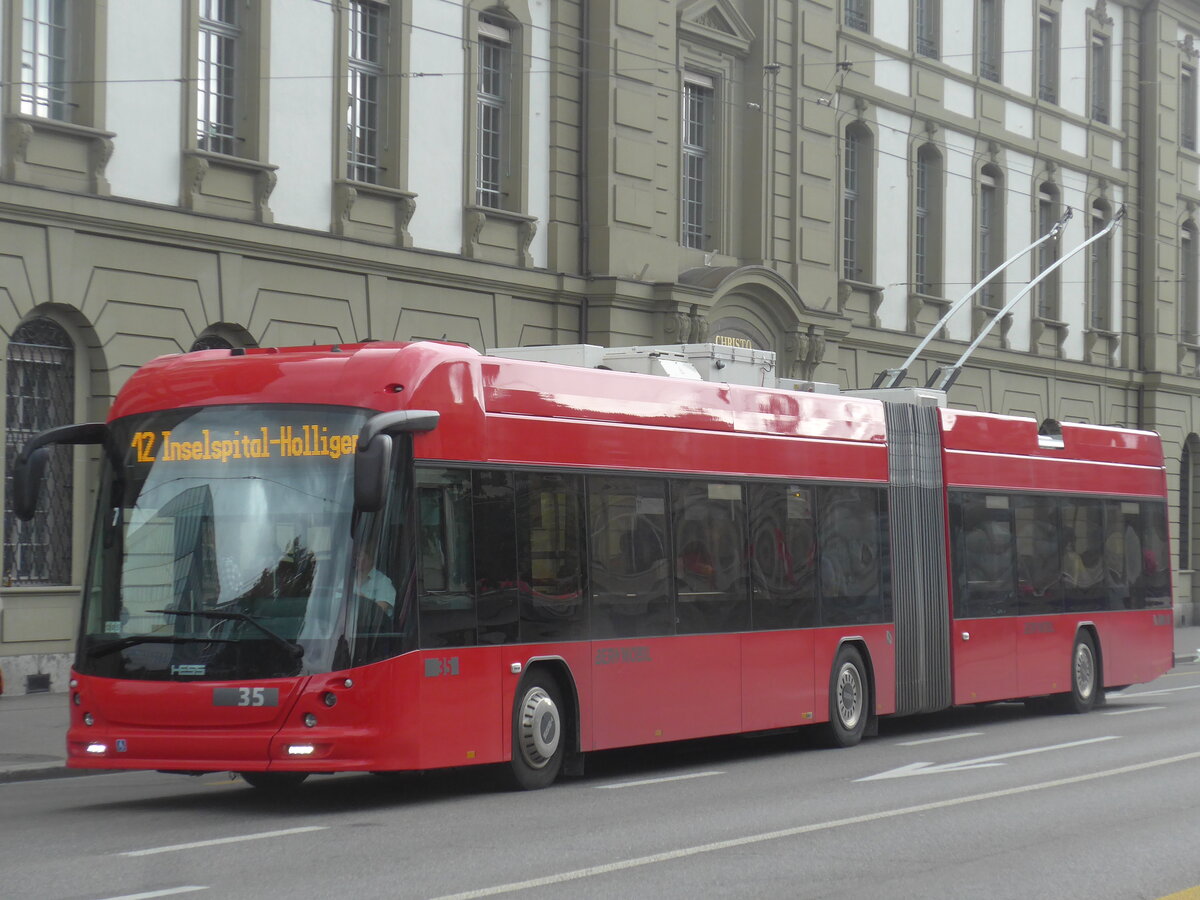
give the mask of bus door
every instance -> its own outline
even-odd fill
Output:
[[[1008,495],[957,491],[950,493],[950,519],[954,617],[951,642],[955,705],[1007,699],[1018,696],[1017,663],[1018,596],[1016,543],[1011,499]]]

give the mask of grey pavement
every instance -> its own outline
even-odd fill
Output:
[[[70,770],[65,767],[65,738],[69,717],[67,693],[36,693],[32,694],[0,694],[0,782],[41,779],[73,775],[96,774],[99,770]],[[1200,654],[1200,625],[1175,628],[1175,655],[1177,663],[1194,662]]]

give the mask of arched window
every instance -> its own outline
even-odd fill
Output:
[[[843,278],[850,281],[870,282],[873,271],[871,264],[872,249],[870,238],[873,220],[873,144],[871,132],[860,124],[853,124],[846,128],[843,150],[842,221]]]
[[[996,165],[987,165],[980,171],[977,213],[977,280],[981,280],[1004,261],[1004,231],[1003,174]],[[984,307],[997,308],[1003,306],[1003,272],[989,282],[980,292],[980,302]]]
[[[1200,437],[1193,433],[1186,438],[1181,455],[1179,483],[1178,567],[1182,570],[1195,570],[1200,568],[1200,469]]]
[[[39,317],[23,323],[13,333],[7,352],[6,495],[4,549],[4,584],[9,585],[64,584],[71,583],[72,539],[72,450],[68,447],[53,447],[37,515],[29,523],[18,520],[11,510],[12,464],[27,439],[46,429],[71,423],[74,419],[74,344],[64,329],[49,318]]]
[[[1111,234],[1093,243],[1090,247],[1089,273],[1090,287],[1090,327],[1095,330],[1104,331],[1113,331],[1111,312],[1111,288],[1112,284],[1111,245],[1112,241]],[[1092,204],[1090,220],[1089,237],[1097,234],[1107,226],[1110,216],[1109,205],[1100,199]]]
[[[1179,289],[1180,322],[1183,342],[1194,344],[1200,339],[1200,244],[1195,223],[1188,221],[1181,227]]]
[[[915,173],[913,204],[913,283],[915,292],[929,296],[941,296],[943,292],[941,269],[942,224],[943,218],[941,156],[934,146],[927,144],[918,149]]]
[[[1037,201],[1036,226],[1036,236],[1047,234],[1060,217],[1059,191],[1053,183],[1045,182],[1039,186]],[[1036,293],[1035,315],[1039,318],[1058,322],[1060,315],[1059,297],[1060,273],[1057,269],[1037,286]],[[1059,254],[1059,238],[1044,242],[1038,249],[1037,275],[1058,260]]]

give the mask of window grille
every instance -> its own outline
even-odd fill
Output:
[[[368,183],[379,183],[381,174],[380,157],[384,80],[384,58],[385,10],[376,4],[351,0],[348,5],[349,25],[347,132],[347,179]]]
[[[1107,124],[1110,116],[1110,83],[1111,79],[1109,45],[1107,39],[1097,34],[1093,39],[1091,46],[1091,116],[1094,121]]]
[[[979,278],[983,278],[997,266],[998,262],[993,251],[993,227],[997,204],[997,192],[995,182],[990,176],[984,175],[980,184],[978,219]],[[989,282],[981,291],[981,301],[984,306],[993,308],[999,306],[999,293],[994,282]]]
[[[1059,274],[1056,270],[1037,286],[1036,316],[1048,320],[1057,320],[1059,307]],[[1044,235],[1054,226],[1057,220],[1056,210],[1057,193],[1050,187],[1045,185],[1039,190],[1038,209],[1037,235]],[[1038,252],[1038,273],[1044,271],[1058,259],[1058,237],[1040,244]]]
[[[1181,72],[1180,121],[1181,132],[1180,137],[1181,143],[1186,149],[1196,150],[1197,100],[1195,70],[1190,67],[1184,67]]]
[[[198,40],[197,101],[197,145],[199,149],[229,155],[235,154],[237,56],[241,33],[234,0],[201,0]]]
[[[479,35],[479,66],[477,92],[477,201],[480,206],[498,209],[504,207],[504,179],[507,162],[505,142],[507,138],[505,123],[509,98],[511,35],[507,28],[489,20],[481,20]]]
[[[67,333],[50,319],[38,318],[19,326],[14,333],[7,353],[6,470],[6,495],[4,553],[4,585],[68,584],[71,580],[72,537],[72,448],[53,446],[37,513],[28,523],[20,520],[12,513],[12,468],[15,458],[28,439],[46,429],[71,423],[74,418],[74,347]]]
[[[931,162],[924,153],[918,155],[916,174],[914,213],[914,278],[916,290],[920,293],[930,295],[933,291],[930,282],[929,271],[930,207],[930,196]]]
[[[863,142],[859,133],[854,130],[848,130],[845,136],[843,174],[843,277],[849,280],[856,280],[860,275],[859,254],[861,249],[859,239],[860,220],[859,195]]]
[[[22,23],[20,107],[22,114],[63,121],[71,120],[67,57],[69,20],[67,0],[25,0]]]
[[[927,58],[938,59],[940,54],[938,45],[936,0],[917,0],[915,15],[915,47],[918,54]]]
[[[1200,341],[1200,248],[1198,244],[1196,227],[1189,222],[1184,225],[1181,234],[1182,277],[1181,322],[1184,342],[1195,345]]]
[[[865,32],[869,31],[869,22],[867,6],[869,0],[846,0],[844,10],[844,20],[846,27]]]
[[[1058,72],[1058,26],[1057,19],[1053,13],[1044,11],[1039,15],[1038,28],[1038,95],[1040,99],[1057,104]]]
[[[1111,284],[1110,239],[1106,236],[1090,245],[1090,272],[1092,301],[1090,321],[1092,329],[1104,331],[1109,329],[1111,294]],[[1091,222],[1091,235],[1098,234],[1106,225],[1109,213],[1103,204],[1097,202],[1093,207]]]
[[[689,77],[684,84],[683,110],[682,203],[682,243],[687,248],[704,249],[706,240],[706,211],[714,93],[712,81]]]
[[[1000,82],[1000,30],[998,0],[980,0],[979,9],[979,77],[994,82]]]

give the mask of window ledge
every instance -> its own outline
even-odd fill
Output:
[[[181,205],[190,210],[268,223],[274,221],[268,202],[277,180],[277,166],[260,161],[202,150],[194,149],[183,151],[183,181],[181,193]]]
[[[104,172],[112,154],[114,133],[62,121],[20,114],[5,116],[5,148],[3,160],[4,175],[8,180],[106,196],[111,192]]]
[[[416,194],[399,188],[347,179],[335,179],[333,187],[334,206],[333,217],[333,232],[344,236],[364,239],[406,248],[413,245],[408,225],[416,211]]]
[[[473,259],[479,259],[532,268],[533,262],[529,249],[537,230],[538,217],[508,210],[472,205],[464,208],[464,255]]]

